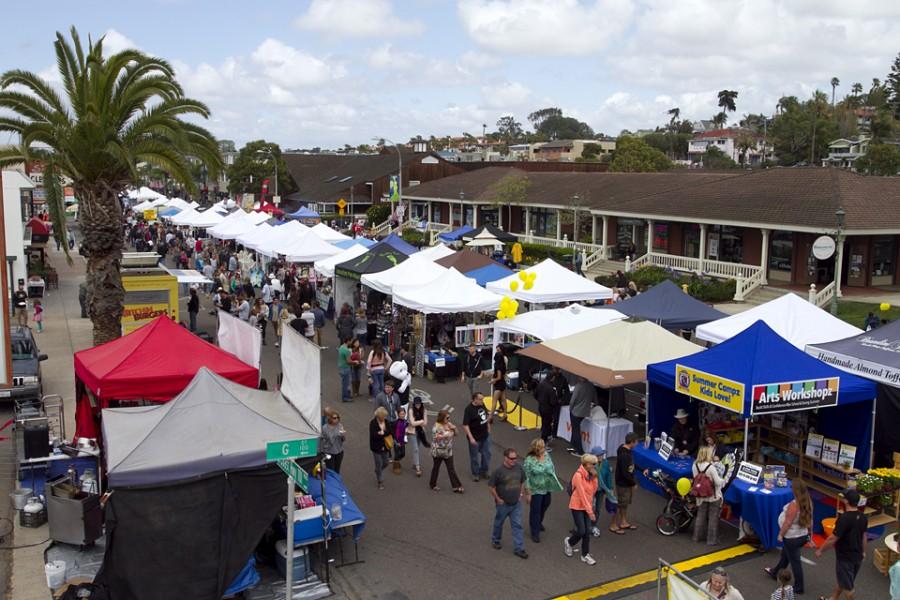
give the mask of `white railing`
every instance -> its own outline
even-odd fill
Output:
[[[830,303],[835,294],[836,289],[835,282],[833,281],[817,292],[815,283],[809,285],[808,300],[811,304],[821,308]]]
[[[587,270],[596,264],[607,259],[607,248],[601,245],[600,249],[586,256],[583,261],[582,270]]]
[[[528,233],[523,234],[515,234],[522,242],[546,245],[561,248],[567,248],[592,254],[605,248],[599,244],[583,242],[578,242],[570,240],[565,236],[561,239],[538,236]]]
[[[440,234],[448,232],[452,230],[452,226],[445,224],[429,222],[426,227],[426,231],[430,232],[429,245],[431,246],[435,245]]]
[[[763,284],[765,272],[760,268],[755,274],[750,277],[745,279],[741,278],[736,278],[736,289],[734,297],[734,301],[742,302],[754,290]]]
[[[389,219],[371,228],[373,236],[377,238],[388,234],[391,230],[391,226],[390,219]]]
[[[760,266],[710,260],[708,259],[703,261],[703,266],[702,270],[704,273],[718,277],[738,279],[748,279],[753,277],[762,270]]]
[[[652,265],[651,255],[649,253],[632,260],[630,256],[626,256],[625,261],[625,271],[628,272],[636,270],[643,267]]]
[[[700,260],[695,258],[689,257],[665,254],[663,253],[652,252],[648,253],[650,264],[665,268],[669,268],[676,271],[689,272],[695,272],[700,270]]]

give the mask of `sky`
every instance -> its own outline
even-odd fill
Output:
[[[109,52],[132,46],[172,62],[186,94],[207,104],[213,112],[206,126],[218,137],[241,144],[258,138],[276,142],[284,148],[338,147],[370,143],[374,136],[404,142],[413,136],[480,135],[482,124],[495,131],[498,118],[512,114],[528,129],[527,114],[552,105],[588,123],[597,132],[615,135],[624,129],[650,128],[668,121],[668,109],[679,107],[683,119],[708,119],[718,111],[716,93],[723,88],[739,91],[735,121],[747,113],[772,114],[781,95],[810,96],[817,87],[831,94],[830,78],[840,78],[839,99],[858,81],[868,90],[874,77],[884,79],[900,49],[900,2],[828,0],[459,0],[268,0],[264,2],[187,0],[51,1],[36,7],[26,2],[6,3],[0,32],[0,71],[23,67],[58,83],[53,46],[56,32],[76,26],[83,37],[104,35]]]

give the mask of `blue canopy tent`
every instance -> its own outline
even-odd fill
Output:
[[[174,206],[167,206],[162,208],[157,211],[158,216],[169,216],[177,214],[183,210],[181,208]]]
[[[295,212],[286,214],[285,217],[288,217],[298,219],[316,219],[320,218],[319,213],[309,208],[304,206],[299,209]]]
[[[467,277],[474,279],[480,286],[484,287],[487,283],[501,279],[510,275],[511,270],[504,266],[499,264],[491,264],[486,266],[482,267],[463,273]]]
[[[692,297],[670,280],[664,280],[636,297],[627,299],[614,305],[609,305],[597,308],[610,308],[629,316],[653,322],[668,330],[693,330],[699,325],[728,316],[727,315]]]
[[[696,416],[698,399],[739,414],[745,419],[745,450],[750,416],[756,415],[818,409],[817,433],[856,445],[855,467],[864,471],[869,467],[871,455],[873,401],[876,396],[875,383],[839,370],[808,355],[777,334],[762,321],[757,321],[741,333],[706,351],[677,360],[649,365],[647,371],[649,389],[648,428],[655,432],[666,431],[672,426],[675,410],[682,408]]]
[[[419,249],[405,241],[401,237],[394,233],[392,233],[380,241],[381,243],[386,244],[408,256],[418,252]]]
[[[350,247],[354,245],[361,245],[367,248],[374,246],[377,242],[363,237],[357,237],[357,238],[338,241],[331,244],[336,247],[345,250]]]
[[[465,225],[450,232],[439,234],[439,240],[446,243],[450,243],[461,240],[464,235],[475,230],[472,226]]]

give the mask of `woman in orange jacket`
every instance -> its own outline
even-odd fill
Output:
[[[593,504],[594,496],[598,486],[597,466],[598,458],[592,454],[584,454],[581,458],[581,465],[571,479],[571,497],[569,503],[569,507],[573,515],[575,530],[573,536],[564,538],[564,549],[566,556],[573,556],[575,544],[581,539],[581,561],[591,566],[597,563],[590,553],[590,547],[591,524],[595,517]]]

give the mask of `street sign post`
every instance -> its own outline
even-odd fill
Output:
[[[266,458],[267,462],[271,462],[286,459],[314,457],[318,450],[318,439],[314,438],[313,439],[291,440],[272,442],[267,443],[266,448]]]
[[[339,209],[342,210],[347,207],[347,202],[342,198],[340,198],[336,204]]]
[[[276,463],[283,472],[289,477],[306,493],[308,493],[308,489],[309,475],[304,469],[291,460],[278,460]]]

